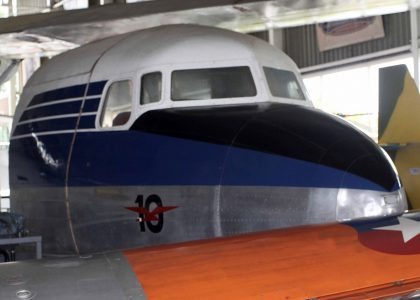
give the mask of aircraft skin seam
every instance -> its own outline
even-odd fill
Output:
[[[251,120],[254,120],[258,115],[263,112],[257,112],[249,118],[244,121],[237,131],[235,135],[232,139],[226,150],[226,153],[222,164],[222,168],[220,174],[220,180],[218,186],[215,191],[214,201],[214,205],[215,211],[214,217],[216,236],[223,236],[223,231],[221,223],[222,222],[220,208],[221,210],[221,190],[222,192],[221,186],[223,186],[223,180],[225,172],[225,168],[227,160],[230,154],[233,147],[235,147],[235,142],[237,138],[241,132]]]
[[[72,154],[78,131],[78,129],[82,115],[83,110],[85,101],[84,98],[88,95],[89,89],[89,84],[91,79],[92,73],[97,63],[101,59],[102,55],[97,58],[97,59],[93,65],[89,73],[89,77],[86,84],[83,99],[79,111],[79,115],[76,122],[74,131],[73,132],[68,154],[67,161],[65,176],[64,188],[65,198],[65,203],[67,219],[70,232],[73,243],[74,249],[77,254],[80,254],[80,250],[78,244],[73,225],[73,221],[71,213],[70,201],[69,192],[69,188],[68,184],[69,180]]]
[[[81,120],[84,107],[86,101],[85,100],[89,93],[90,86],[97,83],[91,81],[93,73],[98,63],[102,59],[103,55],[115,47],[120,41],[116,41],[103,51],[98,56],[94,62],[88,74],[87,82],[86,82],[84,91],[83,100],[80,107],[79,116],[77,120],[73,135],[69,148],[65,177],[65,199],[66,211],[68,219],[68,223],[76,253],[79,254],[80,252],[75,234],[71,213],[70,201],[69,194],[69,182],[71,165],[74,146],[77,137],[80,121]],[[104,90],[102,88],[102,94]]]

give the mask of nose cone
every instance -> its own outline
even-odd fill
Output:
[[[282,104],[271,104],[268,108],[253,116],[241,130],[231,145],[238,148],[252,149],[260,152],[274,155],[296,163],[290,165],[289,176],[298,174],[301,179],[297,181],[299,185],[355,189],[364,189],[385,192],[392,192],[401,188],[398,176],[392,163],[384,151],[371,139],[345,121],[335,116],[311,108],[299,106]],[[287,163],[281,169],[288,168]]]
[[[398,215],[407,210],[407,202],[404,190],[401,186],[397,173],[393,165],[393,163],[383,149],[379,148],[379,153],[375,154],[363,155],[363,152],[353,151],[362,155],[355,157],[344,175],[337,198],[337,220],[342,221],[352,220],[360,217],[371,218],[382,216]],[[366,178],[371,182],[372,187],[362,185],[357,189],[357,183],[353,181],[359,177]]]
[[[324,155],[320,161],[321,164],[344,171],[343,177],[339,187],[343,188],[366,189],[391,192],[401,188],[397,173],[395,168],[385,151],[367,136],[340,119],[336,118],[337,123],[335,127],[326,120],[324,125],[330,127],[325,129],[327,133],[335,142],[327,148]],[[322,116],[322,118],[327,118],[327,116]],[[359,180],[361,178],[366,180]]]
[[[232,149],[226,164],[222,183],[226,185],[246,184],[252,186],[263,186],[295,188],[294,192],[295,198],[306,198],[308,203],[305,207],[311,207],[305,218],[313,220],[313,215],[328,211],[335,216],[335,220],[342,221],[400,214],[406,209],[406,199],[393,164],[385,152],[378,145],[362,132],[338,117],[310,108],[299,106],[280,104],[271,104],[259,113],[254,115],[242,128],[232,145]],[[313,210],[313,206],[321,206],[322,210]],[[238,178],[243,178],[239,183]]]

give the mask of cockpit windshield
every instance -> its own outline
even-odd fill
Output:
[[[291,99],[300,100],[305,100],[305,96],[294,73],[290,71],[277,69],[269,67],[263,67],[271,93],[275,97],[287,98]]]
[[[175,101],[196,100],[201,100],[244,97],[253,97],[257,94],[255,84],[249,67],[245,66],[231,67],[199,69],[177,70],[172,72],[171,83],[171,99]]]

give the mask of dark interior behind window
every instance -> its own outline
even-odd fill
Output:
[[[172,72],[171,85],[171,99],[176,101],[191,100],[219,99],[224,98],[251,97],[256,96],[256,87],[249,67],[244,66],[240,67],[231,67],[219,68],[201,69],[179,70]]]
[[[304,94],[294,73],[290,71],[271,68],[269,67],[263,67],[271,93],[275,97],[280,97],[293,99],[300,100],[305,100]]]

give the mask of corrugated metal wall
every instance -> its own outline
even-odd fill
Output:
[[[299,68],[314,66],[341,60],[399,47],[409,45],[410,43],[410,22],[409,11],[402,13],[382,16],[384,28],[385,37],[366,42],[356,44],[326,51],[319,52],[315,29],[315,25],[310,25],[284,29],[284,51],[295,61]]]

